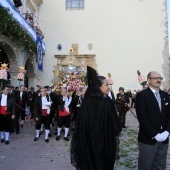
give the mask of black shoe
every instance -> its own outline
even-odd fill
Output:
[[[57,142],[58,140],[59,142],[60,136],[57,135],[56,138]]]
[[[50,134],[49,132],[48,137],[52,137],[51,132]]]
[[[43,133],[43,131],[40,131],[39,135],[42,135]]]
[[[49,139],[45,139],[45,142],[48,143],[49,141]]]
[[[37,141],[39,139],[36,137],[35,136],[34,141]]]
[[[20,134],[20,132],[18,131],[16,131],[16,134]]]
[[[23,128],[23,124],[21,124],[21,128]]]
[[[5,141],[5,144],[8,145],[9,143],[9,141]]]
[[[3,139],[1,139],[1,143],[4,143],[5,140]]]
[[[64,137],[65,142],[66,141],[69,141],[69,138],[68,137]]]

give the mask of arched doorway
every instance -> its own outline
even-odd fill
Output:
[[[34,64],[32,60],[33,59],[28,58],[25,64],[25,71],[26,69],[25,79],[24,83],[27,88],[28,88],[32,87],[30,86],[34,84],[34,79],[35,75],[34,70],[34,65],[32,64]]]
[[[4,48],[0,47],[0,67],[2,63],[3,64],[5,64],[3,63],[8,64],[8,69],[10,67],[8,57],[6,53],[3,49]],[[8,73],[7,80],[6,82],[4,79],[4,81],[0,83],[5,84],[10,84],[10,73],[8,70],[7,75]]]

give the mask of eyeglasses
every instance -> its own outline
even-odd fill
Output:
[[[148,79],[159,80],[163,80],[163,77],[152,77],[154,78],[150,78]]]

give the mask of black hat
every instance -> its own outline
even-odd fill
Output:
[[[45,85],[47,86],[45,86],[43,87],[48,89],[49,87],[50,86]]]
[[[6,87],[11,88],[13,86],[10,84],[6,84]]]
[[[123,87],[119,87],[119,90],[123,90],[124,92],[124,88]]]

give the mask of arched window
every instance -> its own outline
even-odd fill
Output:
[[[84,9],[84,0],[66,0],[66,9]]]

